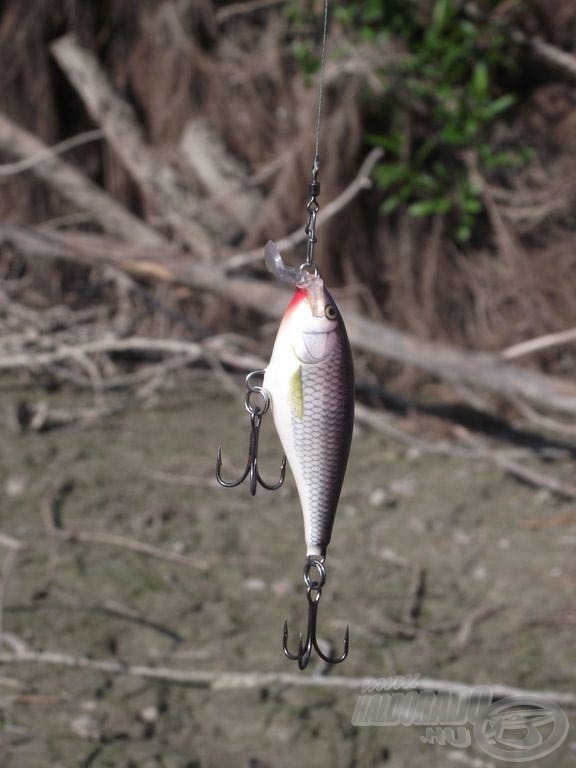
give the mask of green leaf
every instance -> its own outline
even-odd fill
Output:
[[[383,214],[388,215],[394,212],[399,206],[401,201],[399,197],[395,196],[389,198],[381,205],[380,209]]]
[[[447,213],[452,207],[451,201],[447,198],[439,198],[435,199],[419,201],[409,206],[408,211],[413,217],[421,217]]]
[[[396,134],[385,136],[386,135],[369,134],[365,136],[367,142],[373,145],[382,147],[394,155],[396,155],[400,152],[401,146],[401,137]]]
[[[461,128],[450,125],[447,125],[442,131],[440,135],[442,141],[449,146],[461,146],[467,143],[467,137],[465,133]]]
[[[472,238],[484,208],[482,194],[474,188],[461,150],[469,148],[476,151],[481,169],[515,168],[532,158],[521,148],[504,146],[494,140],[494,124],[517,102],[513,93],[500,89],[503,82],[519,82],[505,75],[515,66],[506,34],[463,13],[463,0],[348,0],[344,0],[335,11],[346,27],[346,38],[353,46],[369,39],[368,46],[378,48],[385,36],[402,54],[400,60],[382,66],[377,74],[386,89],[377,95],[368,87],[365,91],[368,123],[374,133],[364,138],[368,143],[385,148],[386,156],[374,173],[375,183],[385,192],[381,210],[385,216],[404,208],[414,217],[445,216],[446,231],[456,240],[467,242]],[[317,20],[310,4],[297,0],[289,0],[288,5],[297,4],[302,8],[300,21],[289,30],[287,40],[292,47],[297,40],[306,45]],[[299,60],[303,71],[313,71],[314,59],[305,51],[300,51]],[[502,0],[482,0],[488,10],[498,5]]]
[[[467,242],[471,239],[472,231],[471,226],[467,224],[463,224],[458,227],[456,234],[458,241],[463,242]]]
[[[483,153],[482,160],[484,166],[489,169],[495,169],[505,167],[519,167],[523,165],[524,161],[520,153],[512,152],[491,152]]]
[[[471,83],[471,92],[478,98],[484,98],[488,92],[489,80],[488,69],[485,62],[480,61],[475,63]]]
[[[422,144],[415,154],[414,158],[416,164],[420,165],[426,161],[430,155],[437,147],[438,141],[436,136],[431,136]]]
[[[435,33],[440,32],[445,26],[448,20],[449,14],[452,9],[450,0],[437,0],[433,11],[432,26],[430,29]]]
[[[498,115],[507,110],[516,103],[517,100],[515,96],[511,94],[507,94],[493,101],[484,108],[482,112],[484,120],[491,120]]]
[[[483,208],[483,204],[481,200],[477,197],[466,197],[462,202],[462,209],[466,212],[472,214],[478,214],[482,212]]]
[[[391,163],[377,166],[374,172],[374,175],[379,187],[382,189],[386,189],[398,182],[405,180],[410,173],[409,167],[403,163]]]
[[[441,186],[439,178],[429,173],[420,173],[413,179],[413,187],[419,190],[431,192],[438,192]]]

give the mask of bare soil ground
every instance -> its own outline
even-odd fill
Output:
[[[229,474],[242,468],[248,424],[241,405],[212,380],[195,380],[188,390],[171,393],[153,410],[130,411],[89,428],[18,434],[6,427],[0,442],[2,505],[0,529],[24,542],[7,596],[3,630],[23,638],[32,648],[178,668],[248,671],[297,671],[281,654],[282,623],[287,615],[294,642],[306,616],[301,573],[304,555],[302,521],[291,477],[276,495],[261,491],[253,501],[246,486],[227,492],[212,481],[216,447],[221,440]],[[568,691],[574,690],[574,592],[576,530],[573,506],[521,485],[485,463],[408,453],[375,434],[358,430],[328,560],[328,581],[321,608],[320,629],[339,648],[347,621],[351,627],[350,657],[335,673],[368,678],[413,673],[460,681]],[[360,728],[350,725],[358,692],[273,686],[260,690],[211,691],[153,683],[125,676],[22,665],[0,667],[0,703],[0,765],[4,768],[190,768],[214,766],[265,766],[404,767],[495,764],[474,744],[466,751],[421,743],[421,727]],[[57,541],[46,533],[40,510],[63,481],[68,483],[58,510],[64,526],[117,533],[209,561],[206,572],[105,545]],[[270,420],[263,435],[263,474],[276,477],[280,457]],[[570,733],[561,749],[533,764],[562,768],[576,764],[575,736]],[[423,569],[425,590],[416,623],[406,621],[416,569]],[[5,381],[0,397],[6,413],[21,397],[37,397]],[[556,524],[535,531],[526,524],[547,519]]]

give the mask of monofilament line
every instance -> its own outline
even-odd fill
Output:
[[[323,29],[321,55],[320,78],[316,134],[314,161],[315,166],[319,166],[319,155],[320,133],[322,110],[324,83],[324,75],[326,55],[327,28],[328,18],[328,10],[329,0],[325,0],[324,7]]]

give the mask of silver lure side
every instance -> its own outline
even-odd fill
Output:
[[[318,276],[306,274],[285,265],[272,243],[266,248],[267,264],[277,277],[293,283],[298,281],[298,287],[280,325],[270,362],[264,377],[264,388],[269,392],[275,424],[298,489],[304,520],[307,556],[323,557],[329,544],[348,459],[353,427],[354,405],[354,381],[352,355],[343,319],[334,301]]]

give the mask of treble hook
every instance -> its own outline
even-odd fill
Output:
[[[216,478],[219,484],[227,488],[239,486],[249,475],[249,482],[250,492],[253,497],[256,493],[258,483],[264,488],[273,491],[281,487],[285,479],[286,467],[286,456],[284,455],[281,465],[279,480],[273,485],[265,482],[260,475],[257,464],[258,454],[259,434],[263,416],[268,410],[270,406],[270,397],[267,391],[262,387],[250,384],[250,378],[255,374],[260,374],[264,371],[255,371],[247,376],[246,381],[248,387],[245,402],[245,406],[251,417],[251,427],[248,452],[248,458],[245,471],[237,481],[226,481],[221,477],[222,457],[221,446],[218,446],[216,466]],[[263,407],[252,405],[251,397],[254,393],[261,396],[263,400]]]
[[[297,661],[299,669],[304,670],[308,665],[313,648],[323,661],[332,664],[338,664],[345,660],[349,652],[349,625],[346,629],[344,641],[344,651],[339,657],[331,658],[325,655],[319,647],[316,634],[318,607],[322,589],[326,579],[326,571],[323,559],[307,557],[304,569],[304,579],[307,586],[308,614],[307,635],[304,643],[301,632],[299,636],[298,649],[297,654],[292,654],[288,648],[288,623],[285,619],[283,634],[283,652],[288,659]],[[310,575],[312,568],[316,569],[319,576],[318,580],[313,580]]]

